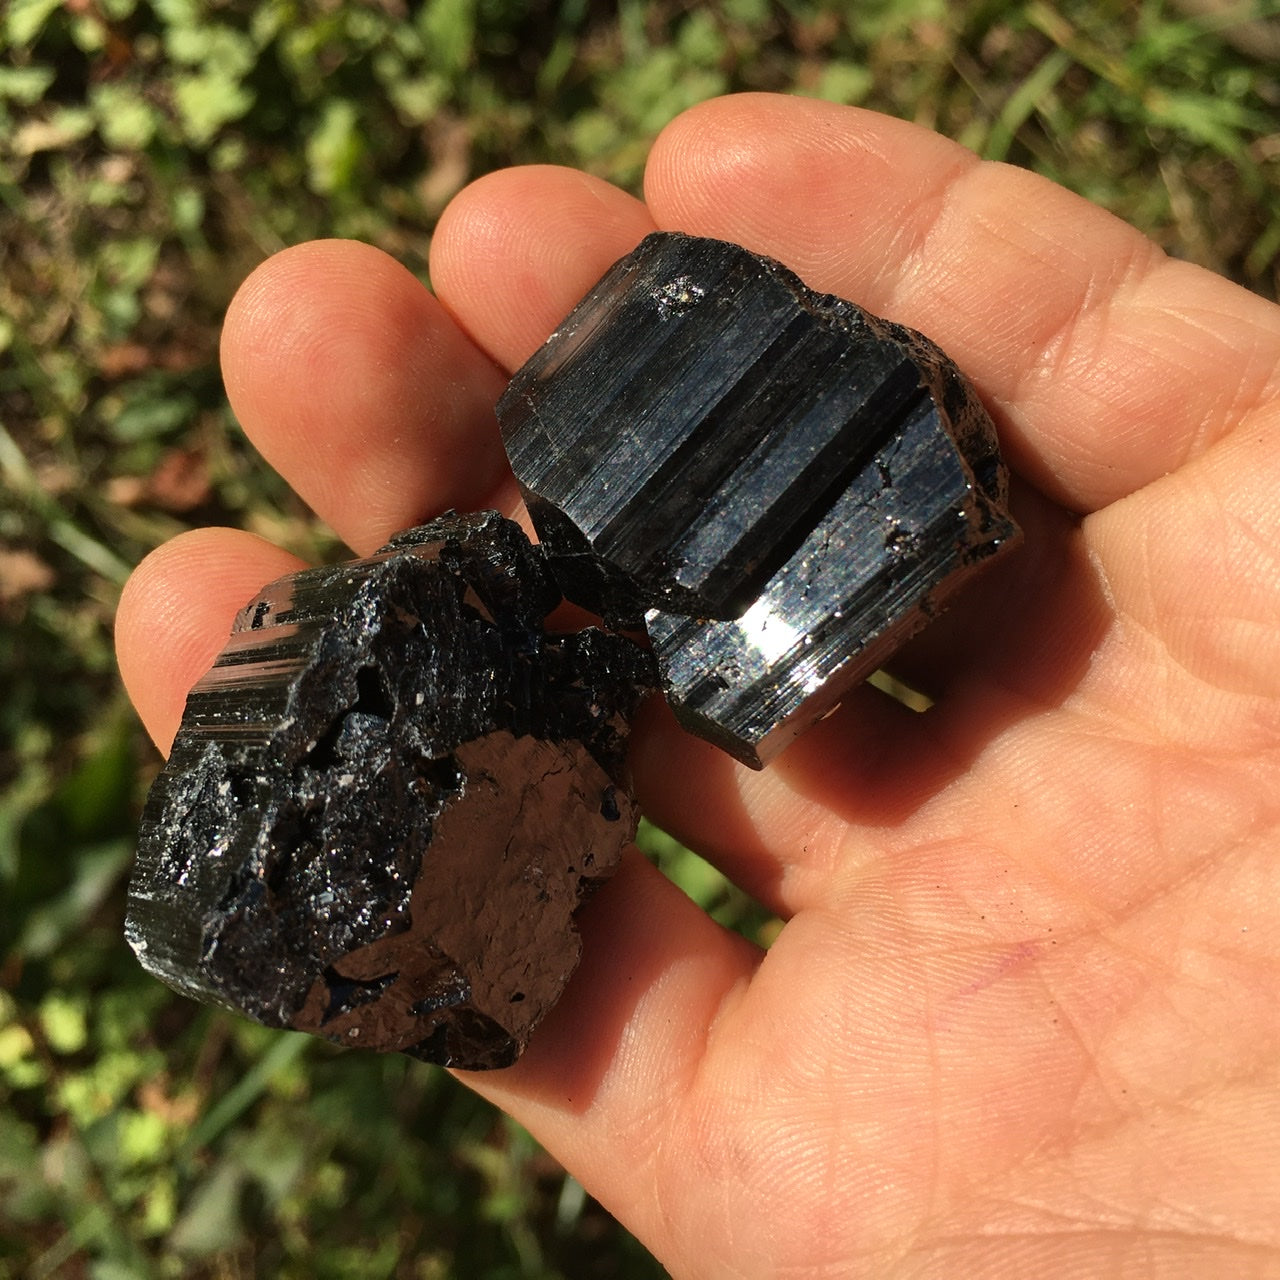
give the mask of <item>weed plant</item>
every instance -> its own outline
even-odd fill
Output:
[[[247,527],[312,558],[341,554],[333,539],[252,454],[225,406],[215,360],[219,319],[239,280],[270,251],[316,235],[356,236],[381,245],[423,275],[434,218],[464,182],[497,166],[538,160],[572,164],[635,188],[652,136],[684,106],[725,91],[765,88],[866,105],[934,126],[988,156],[1035,168],[1133,221],[1168,249],[1275,297],[1280,240],[1280,46],[1273,5],[1145,0],[719,0],[715,3],[475,0],[12,0],[0,9],[0,931],[0,1280],[81,1277],[650,1277],[661,1271],[531,1140],[432,1067],[349,1054],[193,1007],[143,976],[121,940],[122,901],[140,798],[158,763],[119,693],[111,655],[111,615],[125,575],[148,549],[185,527],[218,521]],[[714,871],[655,831],[647,847],[697,899],[749,933],[768,926]]]

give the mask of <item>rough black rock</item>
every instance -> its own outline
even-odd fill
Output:
[[[268,1025],[306,1030],[343,1044],[404,1052],[434,1062],[473,1069],[508,1065],[560,994],[579,957],[576,908],[615,867],[639,817],[625,783],[623,757],[630,716],[654,679],[650,656],[627,640],[595,630],[548,636],[543,621],[561,597],[520,529],[494,513],[445,517],[402,536],[370,559],[290,575],[269,586],[241,612],[226,650],[192,692],[173,752],[146,804],[125,930],[147,969],[186,994],[234,1009]]]
[[[567,597],[617,624],[645,618],[669,700],[685,726],[758,768],[913,634],[972,572],[1017,540],[993,424],[968,382],[933,342],[838,298],[811,291],[779,263],[724,242],[658,232],[613,266],[513,379],[497,408],[504,441],[552,569]]]

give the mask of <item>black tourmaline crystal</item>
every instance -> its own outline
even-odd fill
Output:
[[[594,630],[549,636],[542,624],[561,596],[519,528],[493,513],[443,518],[400,537],[370,559],[301,572],[270,585],[241,612],[228,646],[191,694],[178,740],[146,804],[127,923],[128,938],[147,969],[180,990],[273,1025],[470,1069],[511,1063],[564,986],[580,952],[572,914],[593,887],[613,871],[638,819],[623,777],[628,720],[654,679],[649,656],[629,641]]]
[[[779,263],[724,242],[658,232],[614,266],[512,380],[497,409],[506,447],[552,568],[567,597],[616,623],[646,622],[669,701],[685,726],[757,768],[824,713],[922,625],[972,572],[1017,538],[993,425],[970,385],[931,341],[840,299],[811,291]]]

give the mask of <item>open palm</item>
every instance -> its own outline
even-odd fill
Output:
[[[431,250],[436,300],[395,263],[364,245],[330,242],[301,246],[268,261],[241,289],[227,321],[223,358],[232,404],[263,453],[360,554],[445,507],[519,509],[491,411],[504,382],[606,267],[655,226],[728,239],[783,260],[807,282],[928,333],[973,377],[1000,426],[1027,540],[900,658],[904,673],[938,700],[923,716],[864,688],[761,775],[747,772],[648,707],[632,757],[642,807],[787,921],[767,954],[715,926],[637,854],[584,912],[585,963],[519,1065],[468,1080],[522,1121],[680,1277],[1280,1277],[1280,311],[1203,271],[1168,260],[1124,224],[1034,176],[979,161],[952,143],[903,122],[803,100],[747,96],[708,103],[675,121],[653,149],[643,204],[593,178],[550,167],[506,171],[476,182],[446,210]],[[287,554],[233,530],[204,530],[162,547],[135,574],[118,617],[121,669],[151,733],[167,746],[188,689],[223,643],[233,613],[267,580],[298,566]]]

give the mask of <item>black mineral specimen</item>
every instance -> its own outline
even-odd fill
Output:
[[[504,441],[552,569],[566,596],[615,624],[645,619],[669,700],[685,726],[758,768],[908,639],[971,573],[1017,539],[993,425],[968,382],[931,341],[838,298],[813,292],[781,264],[724,242],[658,232],[612,268],[514,378],[497,406]]]
[[[269,1025],[306,1030],[334,1040],[470,1069],[508,1065],[560,994],[580,955],[573,911],[616,866],[638,818],[625,782],[623,759],[629,719],[654,677],[649,656],[627,640],[595,630],[549,636],[543,622],[561,597],[520,529],[493,513],[445,517],[402,536],[372,558],[291,575],[268,587],[241,612],[227,648],[192,692],[174,749],[146,804],[126,929],[132,945],[147,969],[184,993],[231,1008]]]

